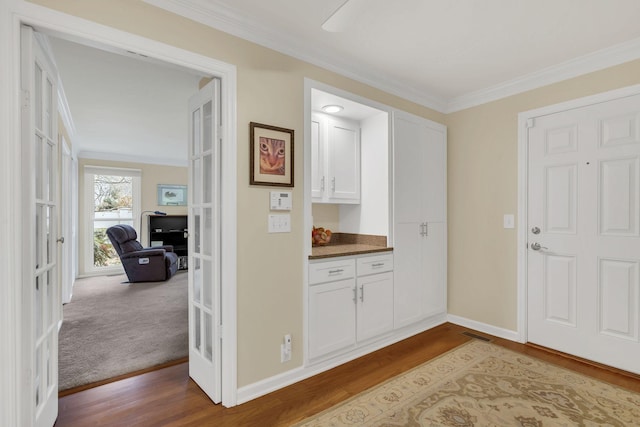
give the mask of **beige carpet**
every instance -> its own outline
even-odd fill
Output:
[[[472,341],[385,383],[355,397],[297,425],[298,426],[453,426],[460,427],[483,426],[519,426],[523,427],[558,426],[640,426],[640,394],[625,390],[485,342]]]
[[[64,320],[59,336],[59,391],[125,374],[188,356],[188,311],[187,297],[188,275],[186,271],[181,271],[167,282],[128,283],[125,275],[92,277],[76,280],[72,301],[63,307]]]

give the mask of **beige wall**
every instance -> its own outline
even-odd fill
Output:
[[[158,206],[157,201],[157,184],[170,184],[187,185],[188,180],[187,167],[180,167],[123,162],[87,159],[79,159],[78,166],[78,181],[79,197],[78,201],[79,239],[79,253],[81,257],[88,250],[93,250],[86,247],[86,231],[84,225],[84,220],[87,214],[84,186],[84,166],[98,166],[135,169],[141,170],[141,212],[147,210],[159,210],[171,215],[187,215],[187,208],[183,206]],[[145,247],[148,243],[146,217],[144,218],[142,231],[137,238],[144,236],[141,241]],[[84,274],[85,270],[82,257],[79,261],[79,274]],[[139,231],[138,224],[138,218],[134,220],[136,230]]]
[[[442,114],[322,69],[153,7],[140,1],[114,0],[107,2],[100,0],[34,0],[33,2],[77,16],[185,49],[233,64],[237,67],[237,94],[238,142],[237,219],[238,373],[238,385],[243,386],[300,366],[302,362],[303,303],[302,298],[302,254],[308,231],[303,229],[303,120],[304,78],[308,77],[362,96],[440,122],[444,121]],[[249,125],[252,121],[295,129],[295,187],[293,191],[292,232],[284,234],[267,234],[268,199],[270,187],[249,187],[248,153]],[[293,340],[292,361],[280,364],[280,344],[285,333],[291,333]]]
[[[516,229],[504,229],[502,223],[504,213],[517,213],[517,115],[521,112],[626,86],[640,83],[640,60],[632,62],[569,80],[448,115],[444,118],[448,129],[448,246],[448,313],[514,331],[517,327],[517,264]]]
[[[238,124],[238,203],[238,267],[238,386],[244,386],[302,365],[302,252],[309,230],[303,230],[302,188],[303,136],[303,78],[308,77],[390,106],[448,125],[449,143],[448,177],[449,181],[449,311],[453,314],[511,330],[516,329],[516,232],[502,228],[502,214],[516,213],[517,177],[517,113],[534,108],[623,86],[640,82],[640,62],[635,62],[446,116],[338,75],[155,8],[139,1],[125,0],[34,0],[34,2],[103,24],[215,58],[236,65],[238,72],[237,110]],[[253,121],[294,129],[296,138],[294,204],[292,214],[292,234],[266,234],[269,188],[248,186],[248,124]],[[293,338],[293,355],[291,363],[281,364],[279,360],[279,346],[285,333],[291,333]]]

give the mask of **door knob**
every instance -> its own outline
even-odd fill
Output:
[[[538,251],[542,249],[547,249],[549,248],[540,245],[540,243],[536,242],[535,242],[530,245],[530,246],[532,250]]]
[[[63,244],[65,240],[64,237],[64,236],[61,237],[56,240],[56,241]]]

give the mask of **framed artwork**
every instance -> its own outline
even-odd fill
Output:
[[[157,189],[158,205],[163,206],[187,206],[187,185],[158,184]]]
[[[250,127],[250,185],[256,185],[294,187],[293,177],[294,171],[294,130],[251,122]]]

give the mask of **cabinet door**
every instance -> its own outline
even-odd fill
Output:
[[[328,175],[330,180],[327,184],[329,187],[329,199],[336,203],[360,203],[360,132],[358,123],[333,119],[329,119],[328,124]]]
[[[396,224],[394,231],[394,318],[394,327],[399,328],[419,321],[424,317],[425,309],[425,287],[426,267],[423,256],[423,239],[420,224],[413,223]]]
[[[318,202],[322,201],[326,185],[325,171],[326,127],[327,121],[317,114],[312,114],[311,125],[311,189],[313,202]]]
[[[362,277],[357,279],[357,292],[358,296],[357,315],[357,340],[362,341],[382,334],[391,331],[394,323],[393,312],[393,272],[388,272]]]
[[[397,328],[417,322],[428,316],[445,310],[446,298],[445,270],[446,266],[446,127],[428,120],[402,112],[394,112],[394,244],[394,300],[395,306],[394,321]]]
[[[355,345],[356,340],[355,317],[355,278],[313,286],[309,287],[309,355],[310,359]]]
[[[425,230],[426,234],[422,239],[422,249],[424,282],[424,317],[432,315],[446,312],[446,254],[447,250],[446,245],[446,223],[428,223]]]

